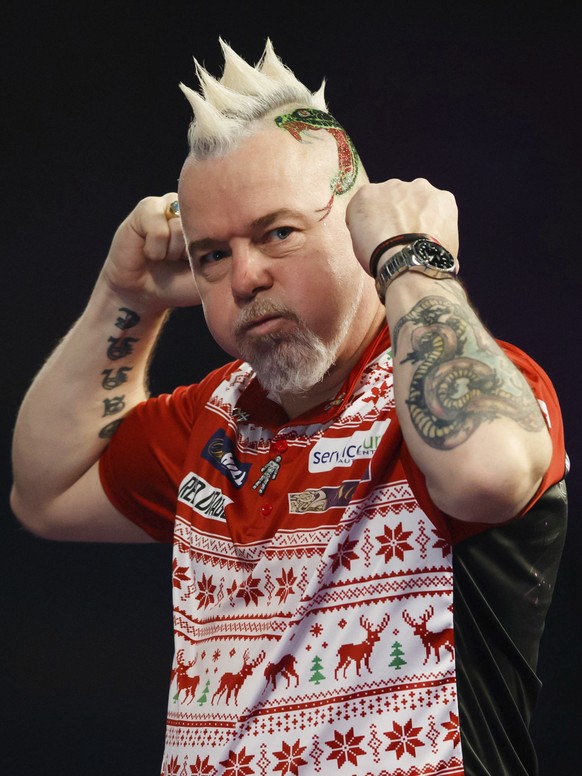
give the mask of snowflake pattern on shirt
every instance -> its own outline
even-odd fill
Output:
[[[163,775],[216,774],[220,776],[315,775],[332,766],[345,774],[404,776],[463,773],[455,679],[451,550],[445,538],[418,505],[399,458],[389,350],[364,368],[355,384],[329,416],[308,424],[288,423],[274,428],[259,424],[262,407],[241,406],[254,376],[244,363],[216,388],[206,405],[206,428],[220,429],[210,440],[194,432],[178,493],[173,563],[175,655],[170,692]],[[251,486],[277,451],[281,467],[261,494]]]

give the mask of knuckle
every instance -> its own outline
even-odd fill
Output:
[[[158,198],[150,195],[143,198],[139,201],[137,207],[141,209],[150,208],[158,199]]]

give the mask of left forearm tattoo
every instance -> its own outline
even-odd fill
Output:
[[[116,361],[126,358],[132,354],[134,344],[138,342],[139,338],[127,336],[123,337],[108,337],[107,357],[111,361]],[[128,380],[128,374],[134,367],[126,365],[115,368],[106,369],[101,372],[103,378],[101,384],[106,391],[111,391],[117,388]],[[117,414],[125,409],[125,393],[115,396],[107,397],[102,400],[103,408],[103,417]],[[134,311],[124,307],[118,310],[124,315],[117,317],[114,326],[123,331],[132,328],[140,322],[140,316]],[[99,431],[99,437],[108,439],[113,435],[124,418],[117,418],[106,425]]]
[[[410,350],[401,362],[416,365],[411,381],[407,402],[412,422],[422,439],[430,446],[442,450],[453,449],[467,440],[481,424],[502,417],[509,417],[529,432],[543,429],[544,422],[538,405],[527,383],[519,371],[508,361],[492,339],[484,336],[482,327],[469,305],[465,301],[457,303],[445,297],[433,295],[419,301],[408,314],[399,319],[393,331],[394,356],[401,335],[405,329],[409,332]]]

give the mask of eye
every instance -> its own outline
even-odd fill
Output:
[[[218,250],[214,250],[199,256],[199,263],[202,265],[206,264],[210,264],[218,262],[229,255],[226,251]]]
[[[292,227],[282,226],[274,229],[268,232],[266,237],[268,241],[282,241],[288,238],[290,234],[292,234],[294,230]]]

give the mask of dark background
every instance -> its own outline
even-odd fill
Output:
[[[540,670],[544,685],[534,727],[543,775],[579,772],[581,661],[580,487],[578,465],[582,431],[579,412],[580,348],[580,138],[581,22],[579,3],[374,3],[294,3],[85,2],[23,3],[2,10],[1,71],[5,86],[1,104],[3,140],[2,271],[2,490],[0,618],[1,670],[0,771],[7,776],[154,776],[159,773],[171,655],[170,553],[168,548],[53,544],[33,538],[20,529],[8,506],[10,437],[18,403],[37,369],[82,310],[116,226],[140,197],[174,189],[184,155],[190,111],[177,82],[195,85],[192,55],[217,74],[220,65],[219,34],[250,62],[258,61],[267,35],[281,57],[312,90],[326,77],[329,106],[351,135],[373,180],[422,177],[455,193],[459,204],[462,274],[478,310],[496,336],[516,343],[540,362],[553,379],[561,398],[573,471],[569,479],[571,518],[568,542],[543,645]],[[155,393],[198,378],[225,358],[210,341],[198,310],[175,313],[162,339],[151,377]]]

